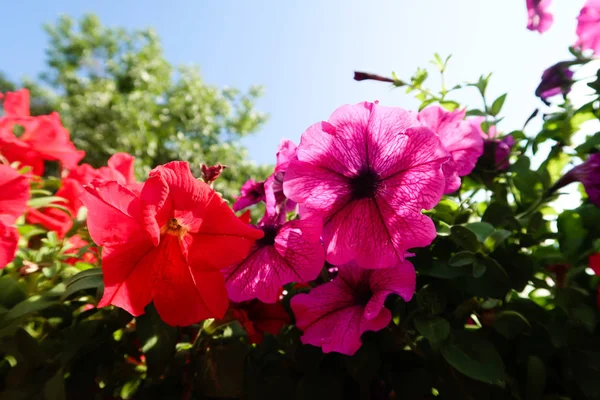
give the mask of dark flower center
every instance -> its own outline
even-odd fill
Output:
[[[279,225],[266,225],[262,227],[261,228],[264,234],[263,238],[257,241],[257,245],[258,244],[262,246],[270,246],[274,245],[275,241],[275,238],[277,234],[279,229]]]
[[[372,297],[373,293],[371,289],[367,283],[363,283],[359,284],[354,291],[355,301],[356,299],[356,304],[364,306],[366,306]]]
[[[381,180],[377,173],[368,169],[367,169],[351,179],[351,186],[353,195],[355,199],[371,198],[375,197],[380,184]]]

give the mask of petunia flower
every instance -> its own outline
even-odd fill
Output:
[[[297,147],[291,140],[283,139],[280,144],[277,154],[277,163],[273,174],[267,178],[264,184],[266,210],[262,222],[267,223],[283,223],[286,221],[287,213],[296,209],[298,204],[285,196],[283,189],[283,184],[285,173],[288,167],[289,163],[297,158]]]
[[[278,300],[280,288],[287,283],[294,282],[305,283],[314,279],[318,276],[324,264],[324,250],[320,240],[322,228],[321,218],[314,217],[298,220],[293,220],[283,224],[259,226],[264,233],[263,238],[255,242],[254,246],[247,257],[239,263],[224,270],[225,281],[229,296],[235,303],[256,298],[265,303],[273,303]]]
[[[553,15],[548,10],[551,4],[551,0],[526,0],[526,5],[528,13],[528,21],[527,28],[531,31],[538,31],[539,33],[543,33],[550,29],[553,23]]]
[[[8,92],[4,97],[4,107],[5,115],[0,118],[0,153],[10,162],[19,162],[23,166],[31,166],[33,174],[40,176],[44,173],[44,160],[55,160],[60,162],[65,169],[73,168],[85,155],[85,151],[78,151],[70,140],[69,132],[63,126],[57,113],[52,113],[48,115],[34,116],[29,116],[29,93],[25,88],[16,92]],[[18,137],[13,131],[18,128],[23,131]]]
[[[478,159],[477,168],[489,171],[501,171],[509,168],[509,159],[512,148],[515,143],[513,137],[508,135],[501,139],[494,124],[488,128],[488,133],[485,133],[482,128],[482,124],[486,119],[483,117],[472,117],[467,120],[471,125],[474,131],[478,132],[484,140],[484,144],[483,155]]]
[[[542,78],[540,83],[536,89],[535,94],[547,104],[549,104],[547,100],[551,97],[560,94],[566,95],[571,91],[571,87],[574,81],[573,78],[574,72],[569,69],[571,62],[559,62],[548,68],[543,73]]]
[[[265,200],[265,193],[264,182],[257,182],[252,179],[250,179],[244,183],[241,188],[241,194],[236,200],[233,205],[233,210],[236,212]]]
[[[300,204],[300,215],[304,218],[317,215],[323,217],[324,224],[323,233],[327,261],[334,265],[344,264],[353,259],[364,268],[383,268],[403,261],[407,249],[429,245],[437,234],[432,220],[420,212],[424,209],[430,209],[438,203],[444,191],[445,181],[441,167],[450,157],[434,132],[420,124],[414,115],[400,108],[382,107],[375,103],[364,102],[340,107],[333,113],[328,122],[315,123],[303,133],[296,160],[290,162],[284,178],[284,192],[287,197]]]
[[[283,327],[292,321],[288,313],[280,302],[270,304],[266,304],[254,299],[250,301],[237,304],[232,304],[232,317],[237,320],[247,333],[250,343],[261,343],[265,332],[276,335],[280,332]]]
[[[578,17],[578,23],[576,31],[578,39],[575,45],[582,50],[592,50],[596,53],[600,52],[600,0],[587,0]]]
[[[321,347],[324,353],[335,352],[352,355],[359,349],[362,343],[360,337],[365,331],[377,331],[386,327],[391,321],[391,312],[383,306],[387,296],[394,292],[408,302],[412,297],[416,288],[415,272],[411,262],[405,261],[394,267],[375,270],[366,270],[353,263],[341,266],[338,275],[332,281],[313,289],[307,294],[298,294],[291,298],[291,307],[296,319],[296,326],[303,331],[302,343]]]
[[[103,307],[111,304],[122,308],[135,316],[143,314],[145,306],[152,300],[162,320],[171,325],[187,325],[209,318],[222,318],[227,308],[228,298],[221,269],[241,261],[247,256],[255,240],[262,238],[263,233],[238,219],[222,198],[206,184],[194,178],[186,162],[171,162],[152,170],[139,195],[115,181],[105,182],[94,181],[86,187],[82,200],[88,211],[88,229],[94,242],[103,247],[102,262],[105,290],[98,307]]]
[[[14,225],[16,221],[25,211],[30,194],[29,185],[27,178],[8,165],[0,165],[0,268],[4,268],[14,258],[17,248],[19,236],[18,232]]]
[[[465,176],[471,173],[475,166],[479,157],[483,154],[483,140],[481,136],[468,122],[464,120],[466,110],[458,110],[451,112],[439,106],[430,106],[421,111],[418,116],[420,122],[437,133],[442,143],[450,154],[452,158],[442,165],[442,170],[446,178],[445,193],[451,193],[456,191],[460,187],[461,183],[460,177]]]
[[[32,209],[27,214],[27,221],[32,224],[39,224],[51,231],[55,231],[59,238],[63,238],[71,228],[73,224],[73,218],[77,217],[79,211],[83,204],[80,198],[84,191],[83,186],[94,180],[115,181],[138,193],[141,189],[141,184],[136,182],[134,174],[134,157],[126,153],[116,153],[107,162],[108,166],[96,169],[88,164],[83,164],[70,169],[62,181],[60,189],[56,192],[55,196],[65,199],[67,203],[58,203],[69,211],[69,214],[60,209],[49,207],[41,209]]]
[[[81,235],[76,234],[69,238],[67,242],[69,246],[67,250],[64,251],[63,255],[71,255],[73,256],[65,259],[65,263],[72,265],[74,265],[78,262],[82,261],[87,263],[94,264],[97,262],[98,250],[93,246],[89,246],[91,244],[79,236]],[[86,251],[79,257],[77,256],[84,247],[88,246]]]
[[[590,155],[586,161],[579,165],[573,168],[558,180],[549,191],[552,193],[561,188],[573,182],[577,181],[582,183],[590,200],[595,206],[600,207],[600,153],[595,153]]]

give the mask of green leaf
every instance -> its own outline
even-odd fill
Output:
[[[465,277],[465,287],[471,294],[475,296],[497,298],[503,298],[511,288],[508,275],[504,268],[495,260],[489,256],[477,261],[477,264],[483,264],[472,269],[473,275]],[[483,271],[482,275],[478,277],[474,275],[479,275]]]
[[[64,382],[64,372],[62,368],[59,368],[55,374],[45,383],[44,388],[44,394],[46,399],[58,400],[62,400],[66,399],[65,387]]]
[[[469,86],[473,86],[477,88],[482,96],[485,96],[485,94],[489,81],[490,78],[492,74],[491,73],[486,76],[481,75],[478,81],[479,82],[472,84],[467,85]]]
[[[440,101],[440,105],[449,111],[453,111],[460,107],[460,105],[458,102],[450,100],[446,100],[444,101]]]
[[[362,385],[368,385],[376,375],[381,363],[381,356],[378,347],[374,344],[370,342],[364,342],[360,349],[351,357],[345,357],[345,365],[348,372],[356,382]]]
[[[415,327],[419,332],[422,335],[429,341],[433,348],[435,348],[441,344],[450,334],[450,324],[444,318],[436,317],[417,316],[414,320]]]
[[[0,318],[0,322],[4,324],[32,313],[41,311],[58,303],[57,297],[51,296],[46,296],[34,295],[19,303]]]
[[[454,225],[451,229],[450,239],[459,246],[464,249],[472,252],[476,252],[480,247],[477,236],[473,231],[469,229],[464,226]]]
[[[36,208],[34,209],[43,208],[48,206],[53,203],[62,202],[66,204],[67,200],[61,197],[55,196],[46,196],[44,197],[32,198],[27,203],[30,208]]]
[[[11,308],[22,301],[26,299],[27,296],[20,283],[11,276],[6,275],[0,278],[0,305],[6,308]]]
[[[596,314],[595,310],[587,304],[578,304],[574,307],[570,309],[570,315],[573,320],[578,324],[582,325],[591,335],[594,331],[597,323]]]
[[[505,230],[496,230],[485,240],[484,245],[491,251],[493,251],[509,237],[513,234],[509,231]]]
[[[446,298],[443,291],[439,288],[433,284],[428,284],[418,291],[416,297],[417,302],[423,311],[431,315],[436,315],[441,313],[445,310],[446,306]],[[405,304],[403,301],[401,304]]]
[[[473,265],[472,270],[473,275],[475,278],[479,278],[484,275],[487,269],[487,267],[485,263],[480,261],[476,261]]]
[[[175,345],[177,341],[177,328],[168,325],[162,321],[154,306],[151,304],[145,308],[145,313],[136,319],[137,329],[136,331],[141,344],[142,352],[146,355],[149,376],[154,377],[160,376],[173,358],[175,351]]]
[[[87,319],[79,323],[74,325],[66,330],[64,336],[65,337],[60,356],[60,361],[62,365],[67,365],[76,357],[80,354],[84,354],[87,346],[95,346],[99,344],[93,340],[95,335],[98,330],[105,322],[101,320]]]
[[[441,352],[446,361],[459,372],[473,379],[483,382],[496,385],[504,386],[505,376],[505,368],[502,359],[491,342],[474,332],[458,331],[452,335],[452,340],[441,347]]]
[[[587,140],[582,144],[575,148],[575,151],[579,154],[585,154],[589,153],[593,150],[596,149],[600,149],[600,132],[596,132],[595,134],[587,138]]]
[[[466,112],[466,116],[485,116],[486,114],[482,111],[478,109],[471,109],[473,110],[469,110]]]
[[[28,238],[38,235],[47,233],[46,232],[46,231],[34,225],[20,225],[22,226],[18,226],[18,230],[21,237]]]
[[[74,275],[72,278],[67,281],[66,285],[66,289],[62,296],[63,300],[67,299],[74,294],[80,291],[90,289],[97,289],[103,286],[103,276],[101,268],[90,268]]]
[[[474,222],[476,223],[471,223],[464,225],[464,226],[476,235],[479,242],[483,243],[490,234],[494,232],[494,228],[491,224],[484,222]]]
[[[430,276],[443,279],[451,279],[463,276],[469,274],[470,269],[466,267],[450,267],[447,263],[435,260],[431,263],[427,265],[422,266],[419,270],[420,273]]]
[[[489,111],[492,116],[497,116],[500,112],[502,108],[506,98],[507,94],[503,94],[494,101]]]
[[[450,259],[448,263],[452,266],[457,267],[473,264],[477,259],[476,254],[468,251],[461,251],[454,254]]]
[[[525,399],[532,400],[540,400],[542,398],[546,384],[546,367],[544,362],[538,356],[529,356],[527,360],[526,394]]]
[[[121,389],[120,396],[121,398],[125,399],[129,399],[133,397],[137,391],[141,383],[141,378],[133,378],[135,379],[129,381],[125,383]]]
[[[503,311],[496,314],[494,319],[493,328],[509,340],[524,332],[528,333],[531,329],[531,325],[523,315],[515,311]]]
[[[568,259],[576,262],[581,254],[580,250],[589,232],[584,228],[583,221],[580,215],[576,211],[566,210],[558,217],[557,224],[559,235],[559,243],[561,251]]]

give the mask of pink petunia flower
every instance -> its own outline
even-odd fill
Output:
[[[280,144],[277,154],[277,163],[273,174],[267,178],[264,184],[266,209],[265,215],[261,222],[268,223],[283,223],[286,221],[287,213],[296,209],[297,203],[286,197],[283,190],[283,184],[285,173],[291,161],[297,159],[297,147],[291,140],[283,139]]]
[[[573,182],[580,182],[582,183],[590,201],[599,208],[600,206],[600,153],[595,153],[590,155],[586,161],[581,164],[574,167],[559,179],[549,191],[553,192]]]
[[[5,267],[14,258],[17,248],[19,237],[18,231],[14,226],[16,221],[25,211],[27,202],[30,194],[29,185],[27,178],[19,173],[12,167],[5,165],[0,165],[0,269]]]
[[[257,182],[252,179],[250,179],[244,183],[241,188],[241,193],[234,203],[232,208],[236,212],[265,200],[265,193],[264,182]]]
[[[528,12],[528,20],[527,29],[534,31],[538,31],[539,33],[543,33],[550,29],[553,23],[553,16],[548,10],[551,4],[551,0],[526,0],[526,5]]]
[[[352,355],[359,349],[362,343],[360,337],[366,331],[377,331],[386,327],[391,321],[391,312],[383,306],[388,294],[396,293],[408,302],[413,296],[416,285],[415,272],[411,262],[405,261],[395,267],[376,270],[366,270],[353,263],[341,266],[337,277],[332,281],[313,289],[307,294],[298,294],[291,299],[291,307],[296,319],[296,326],[303,331],[302,343],[322,347],[323,353],[336,352]]]
[[[464,120],[466,110],[458,110],[451,112],[439,106],[430,106],[421,111],[418,117],[420,122],[437,133],[442,143],[453,158],[441,166],[446,179],[445,193],[451,193],[457,190],[461,184],[460,176],[465,176],[471,173],[475,166],[479,157],[483,154],[483,139],[479,133],[468,122]]]
[[[508,135],[499,140],[499,134],[495,125],[489,126],[487,134],[482,128],[482,124],[485,120],[485,117],[472,117],[467,120],[471,126],[473,130],[477,132],[484,140],[484,145],[483,154],[478,161],[478,166],[483,169],[489,171],[500,171],[509,168],[509,158],[515,142],[513,137]]]
[[[324,250],[320,240],[322,228],[322,222],[320,218],[313,217],[300,220],[293,220],[281,225],[265,225],[260,227],[264,233],[264,237],[256,241],[247,258],[239,263],[224,270],[225,281],[229,296],[235,303],[256,298],[266,303],[275,303],[278,299],[281,286],[291,282],[299,282],[304,283],[315,279],[319,274],[324,264]]]
[[[588,0],[578,16],[578,23],[576,31],[578,39],[575,45],[582,50],[592,50],[596,53],[600,52],[600,0]]]
[[[300,204],[300,213],[303,218],[316,215],[322,216],[324,221],[323,236],[328,262],[334,265],[340,265],[354,259],[364,268],[383,268],[403,262],[407,249],[429,245],[436,235],[434,224],[429,217],[423,215],[420,211],[436,206],[444,191],[445,181],[441,166],[450,156],[434,132],[419,123],[416,116],[400,108],[382,107],[375,103],[366,102],[339,107],[327,121],[312,125],[302,136],[297,159],[290,162],[284,178],[284,191],[287,197]]]

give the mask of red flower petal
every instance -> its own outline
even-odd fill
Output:
[[[134,172],[134,165],[135,157],[132,156],[126,153],[116,153],[108,160],[107,165],[112,169],[118,172],[123,176],[125,185],[126,184],[136,183]]]
[[[49,207],[42,209],[33,209],[29,210],[26,219],[29,224],[38,224],[50,231],[56,232],[57,236],[62,239],[71,228],[73,224],[72,218],[65,212],[59,209]]]
[[[137,238],[145,237],[143,228],[140,222],[141,218],[141,204],[139,199],[133,192],[116,182],[107,182],[93,181],[91,185],[85,187],[85,192],[81,195],[81,200],[88,210],[87,218],[90,234],[95,243],[99,245],[126,243]]]
[[[4,268],[7,264],[13,260],[16,252],[19,236],[18,232],[16,228],[5,224],[0,221],[0,269]]]
[[[163,238],[157,250],[161,254],[154,259],[156,263],[155,270],[157,277],[154,283],[153,297],[155,306],[162,319],[168,324],[178,326],[183,326],[192,324],[208,318],[223,318],[228,306],[228,299],[222,274],[218,272],[204,271],[198,271],[188,266],[183,256],[176,236],[167,234]]]
[[[20,174],[10,166],[4,165],[0,165],[0,214],[6,224],[13,224],[19,216],[25,212],[27,202],[29,198],[29,183],[26,177]]]
[[[103,296],[97,307],[103,307],[111,304],[122,308],[135,316],[143,315],[145,306],[152,300],[152,281],[155,275],[157,265],[162,259],[162,255],[143,234],[138,240],[132,239],[125,243],[104,245],[102,256],[102,267],[105,287]]]
[[[28,89],[22,89],[15,92],[7,92],[5,96],[4,103],[4,109],[6,116],[13,117],[28,117],[30,114],[30,95]]]

